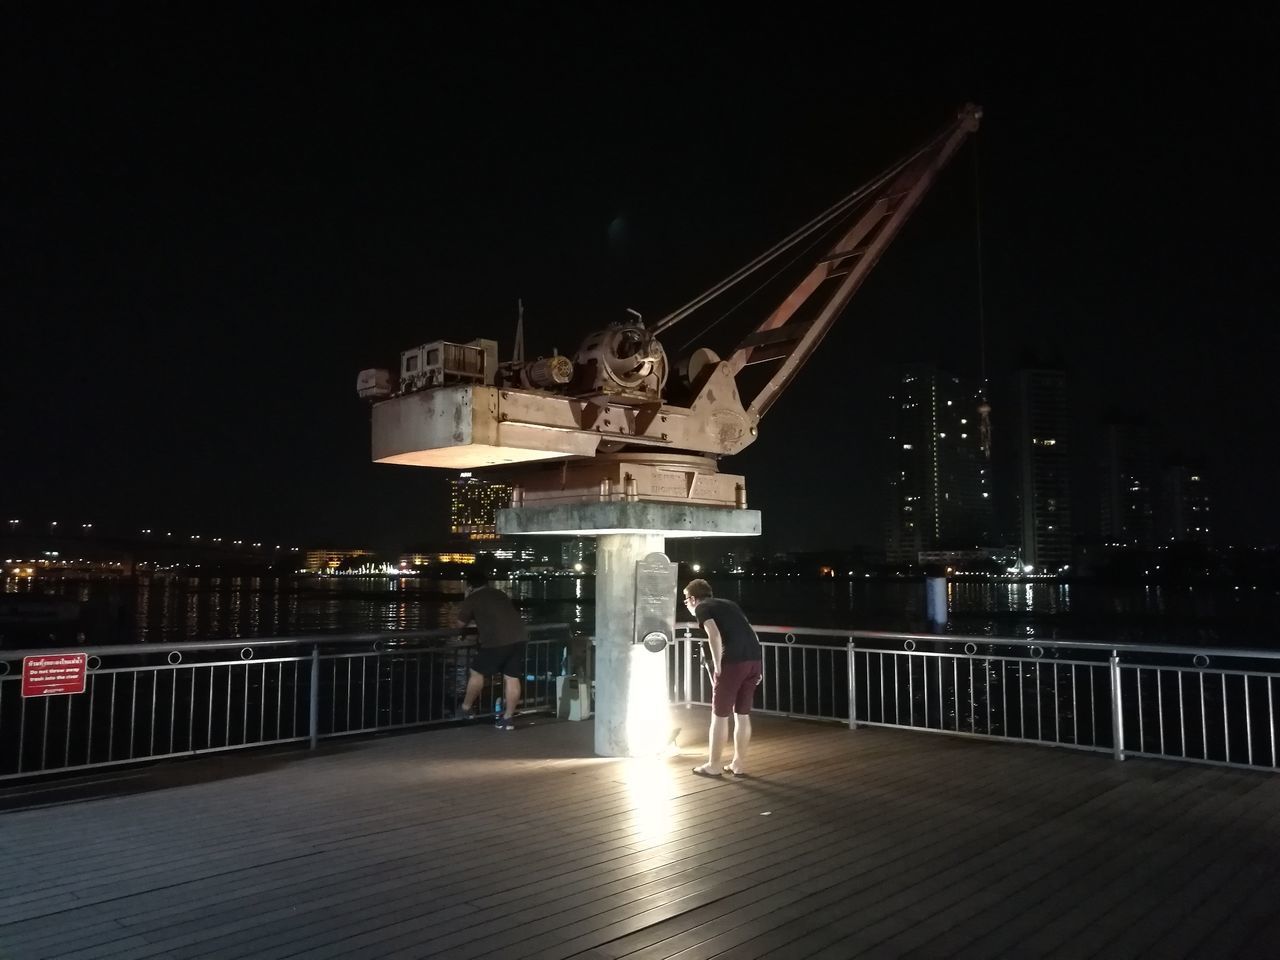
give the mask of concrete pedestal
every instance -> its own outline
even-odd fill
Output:
[[[761,519],[759,511],[650,502],[602,502],[585,504],[513,508],[498,511],[497,522],[500,535],[552,534],[597,537],[596,588],[595,753],[608,757],[656,756],[665,749],[673,731],[670,715],[666,652],[654,653],[635,643],[636,563],[652,552],[663,552],[667,537],[759,536]],[[679,597],[672,596],[673,611]]]
[[[664,550],[664,538],[659,534],[611,534],[598,537],[596,556],[596,703],[595,750],[598,755],[616,757],[653,756],[661,751],[670,735],[668,727],[667,654],[648,651],[643,645],[633,643],[636,594],[636,565],[644,556]]]

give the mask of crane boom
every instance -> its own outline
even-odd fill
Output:
[[[764,415],[799,372],[932,185],[936,177],[981,120],[981,110],[970,104],[960,111],[955,121],[868,199],[867,208],[771,314],[743,339],[727,360],[735,377],[744,366],[765,359],[781,361],[776,371],[749,403],[748,410],[759,417]],[[788,324],[800,308],[825,287],[829,292],[815,317],[807,323]],[[774,348],[762,357],[762,348]],[[839,280],[832,290],[829,282]]]
[[[638,315],[588,335],[572,358],[557,355],[499,363],[495,341],[475,340],[465,344],[436,341],[402,352],[399,377],[383,369],[362,370],[356,385],[361,396],[372,401],[372,453],[376,462],[456,469],[523,466],[520,489],[546,501],[621,497],[744,506],[744,480],[717,473],[716,459],[739,452],[758,438],[758,422],[795,378],[950,159],[979,124],[982,110],[970,104],[923,146],[697,299],[647,328]],[[696,349],[680,366],[684,381],[676,403],[667,398],[669,359],[657,336],[788,250],[838,229],[840,234],[779,304],[742,339],[724,360],[708,349]],[[744,404],[738,377],[747,366],[777,362],[765,383]],[[535,461],[559,461],[551,472],[537,467]]]

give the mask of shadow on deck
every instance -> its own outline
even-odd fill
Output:
[[[482,726],[376,738],[323,748],[218,758],[0,791],[0,844],[6,867],[0,898],[0,955],[7,958],[378,957],[659,958],[1229,956],[1275,957],[1280,925],[1272,885],[1280,868],[1280,780],[1271,775],[1152,761],[1125,761],[1069,751],[757,718],[752,779],[715,781],[690,776],[694,753],[656,762],[592,758],[592,725],[530,720],[512,734]],[[695,710],[689,726],[702,728],[706,712]]]

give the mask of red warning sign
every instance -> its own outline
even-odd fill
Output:
[[[22,697],[30,697],[84,693],[86,684],[87,654],[67,654],[61,655],[23,657]]]

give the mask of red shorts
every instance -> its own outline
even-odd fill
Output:
[[[721,664],[721,672],[713,690],[713,712],[715,716],[727,718],[731,712],[740,715],[749,715],[757,686],[762,673],[762,663],[756,659],[751,661],[725,662]]]

